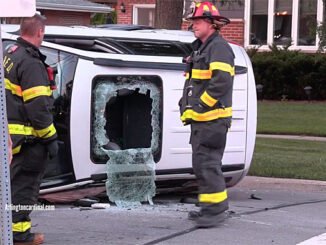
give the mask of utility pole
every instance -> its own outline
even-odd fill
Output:
[[[6,100],[4,82],[4,72],[2,63],[3,59],[3,54],[1,36],[1,24],[0,27],[0,59],[1,63],[0,68],[0,161],[1,165],[0,176],[0,203],[1,205],[0,210],[1,230],[0,237],[1,241],[1,245],[12,244],[12,236],[11,213],[7,206],[11,204],[10,179],[9,161],[8,146],[8,128],[7,123],[6,104]]]

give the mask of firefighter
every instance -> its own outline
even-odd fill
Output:
[[[53,119],[51,111],[53,103],[53,99],[50,78],[52,79],[51,69],[45,63],[45,56],[39,52],[39,48],[43,40],[45,28],[46,18],[36,13],[33,17],[23,18],[20,27],[20,36],[15,43],[4,50],[4,62],[5,82],[8,122],[9,131],[13,144],[12,148],[13,158],[10,168],[12,204],[19,209],[18,211],[12,210],[12,224],[14,244],[40,244],[44,242],[44,235],[40,233],[31,233],[31,220],[29,216],[32,208],[37,202],[41,181],[45,171],[45,164],[47,157],[52,158],[56,156],[58,152],[57,134],[53,123]],[[27,205],[21,207],[15,205]]]
[[[235,56],[230,46],[219,34],[220,27],[230,22],[227,18],[220,16],[217,8],[211,2],[204,2],[200,3],[196,3],[193,13],[189,18],[192,22],[194,34],[197,38],[193,43],[193,51],[190,56],[186,59],[187,64],[186,73],[187,77],[185,83],[182,97],[179,103],[181,115],[181,119],[184,125],[190,124],[191,128],[190,144],[192,145],[192,159],[193,169],[199,185],[199,203],[201,208],[199,212],[193,211],[189,213],[189,219],[195,220],[197,227],[202,228],[214,227],[224,220],[226,216],[225,212],[228,208],[227,193],[225,182],[221,169],[222,159],[226,143],[226,136],[231,124],[232,110],[232,100],[233,80],[235,73],[234,60]]]

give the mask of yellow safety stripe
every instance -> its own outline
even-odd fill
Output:
[[[13,155],[19,153],[21,149],[21,145],[19,146],[18,146],[12,149],[12,153]]]
[[[209,111],[204,113],[200,113],[196,112],[191,109],[187,109],[183,114],[181,117],[181,120],[184,121],[187,119],[191,119],[195,121],[209,121],[214,120],[219,118],[230,117],[232,116],[232,107],[230,107],[223,109],[221,108]]]
[[[200,194],[199,197],[199,202],[204,203],[220,203],[227,199],[227,192],[225,189],[225,191],[217,193],[204,194]]]
[[[22,92],[24,102],[28,100],[32,99],[39,96],[51,96],[52,94],[52,89],[51,91],[50,86],[37,86],[35,87],[34,87],[27,89]]]
[[[18,135],[31,135],[42,138],[48,138],[52,136],[56,133],[56,130],[53,124],[52,124],[48,127],[44,129],[38,130],[36,130],[32,127],[22,125],[18,124],[10,124],[8,125],[9,129],[9,133],[11,134]]]
[[[18,85],[14,85],[16,84],[11,83],[9,79],[5,78],[5,89],[6,89],[10,90],[12,94],[14,94],[18,96],[22,96],[22,90],[20,86]]]
[[[13,232],[24,232],[31,228],[31,222],[29,221],[24,222],[12,223],[12,228]]]
[[[219,70],[230,73],[231,76],[234,76],[235,74],[235,67],[232,67],[230,64],[222,62],[214,62],[210,63],[210,70]]]
[[[191,77],[195,79],[209,79],[212,77],[212,73],[211,70],[204,70],[192,69],[192,75]]]
[[[33,127],[30,127],[18,124],[8,124],[9,129],[9,133],[15,135],[32,135],[36,136],[36,134]]]
[[[190,77],[190,75],[187,71],[186,75],[186,79],[189,79]]]
[[[204,103],[210,107],[212,107],[216,104],[218,100],[217,100],[213,98],[205,91],[201,96],[200,98]]]
[[[230,73],[231,77],[235,75],[235,67],[233,67],[229,64],[222,62],[212,62],[211,64],[210,62],[210,66],[209,70],[206,70],[192,69],[192,78],[197,79],[211,79],[212,77],[212,71],[214,70],[218,70]]]
[[[50,138],[52,136],[56,133],[56,130],[53,124],[50,125],[50,126],[44,129],[39,130],[35,130],[36,133],[38,137],[46,138]]]
[[[22,92],[22,88],[18,85],[11,83],[9,79],[5,78],[5,89],[7,89],[9,90],[14,94],[21,97],[22,95],[24,102],[33,98],[40,96],[50,96],[52,95],[52,91],[50,88],[50,86],[38,86],[27,89],[23,91]]]

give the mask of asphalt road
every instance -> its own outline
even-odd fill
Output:
[[[182,196],[177,193],[173,193],[156,196],[153,206],[147,205],[131,208],[119,208],[113,205],[107,209],[100,209],[85,210],[69,205],[56,205],[55,211],[33,211],[32,216],[32,230],[45,233],[46,244],[75,245],[91,244],[95,245],[110,244],[162,244],[237,244],[246,245],[282,244],[286,245],[303,243],[304,245],[313,244],[319,245],[326,244],[325,236],[323,235],[311,242],[303,242],[313,237],[326,233],[326,183],[318,181],[308,181],[275,179],[248,177],[236,187],[228,189],[230,203],[229,218],[221,226],[210,229],[195,229],[192,222],[187,219],[187,211],[199,209],[193,204],[179,203]]]

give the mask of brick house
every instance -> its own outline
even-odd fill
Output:
[[[106,5],[96,3],[84,0],[36,0],[36,6],[37,10],[43,15],[47,17],[46,25],[60,25],[65,26],[78,25],[82,25],[86,26],[90,25],[90,21],[92,13],[109,13],[114,10],[114,9]],[[8,24],[15,24],[19,23],[20,18],[7,18],[3,21]]]
[[[217,4],[221,15],[230,18],[232,23],[222,29],[221,34],[227,39],[238,43],[246,47],[253,47],[259,45],[261,50],[269,50],[268,45],[272,44],[283,45],[292,40],[292,45],[290,49],[299,49],[305,52],[315,52],[318,48],[318,44],[319,40],[317,35],[311,34],[311,26],[314,23],[319,23],[323,21],[323,0],[242,0],[242,5],[234,4],[230,6],[223,6]],[[137,24],[153,26],[154,22],[155,6],[156,0],[117,0],[118,12],[118,24]],[[189,24],[185,20],[182,29],[187,29]],[[191,0],[184,0],[186,2]]]
[[[154,26],[154,22],[155,6],[156,0],[117,0],[118,12],[118,24],[134,24]],[[224,37],[229,40],[242,44],[244,43],[244,6],[235,5],[233,6],[219,6],[220,12],[225,16],[231,19],[231,24],[225,27],[221,32]],[[184,21],[183,24],[182,29],[187,30],[190,22]]]
[[[289,48],[295,50],[300,50],[304,52],[314,52],[318,49],[319,37],[312,31],[315,24],[324,21],[323,7],[323,0],[245,0],[245,14],[244,18],[245,22],[244,39],[244,43],[245,47],[249,47],[259,45],[261,50],[269,50],[268,45],[274,44],[279,45],[284,45],[290,42],[293,44]]]

